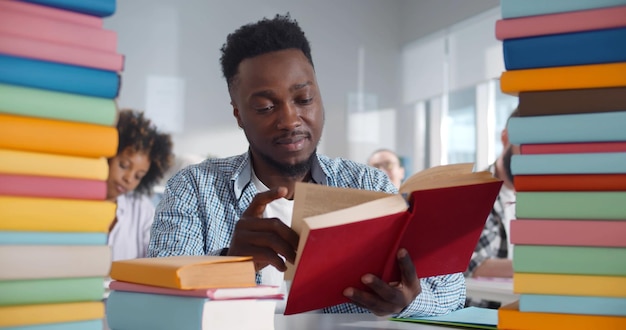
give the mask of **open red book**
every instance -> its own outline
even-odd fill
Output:
[[[302,183],[296,183],[292,227],[301,234],[295,266],[295,273],[291,270],[287,272],[286,279],[293,278],[286,307],[285,314],[295,314],[348,302],[341,292],[348,287],[367,289],[360,281],[362,274],[371,273],[388,282],[398,281],[400,277],[395,254],[402,247],[408,250],[420,278],[466,271],[471,256],[502,183],[488,172],[472,172],[473,164],[456,164],[434,167],[420,172],[407,179],[400,189],[401,194],[391,194]]]

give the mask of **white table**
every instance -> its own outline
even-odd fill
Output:
[[[480,278],[466,278],[467,296],[474,299],[482,299],[501,302],[504,305],[519,299],[519,295],[513,293],[513,283],[512,279]]]
[[[373,330],[377,329],[396,330],[439,330],[447,328],[454,329],[459,328],[440,326],[435,326],[417,323],[405,322],[391,321],[386,318],[381,318],[371,314],[324,314],[304,313],[300,314],[286,316],[278,314],[275,317],[275,325],[274,330],[335,330],[339,329],[348,330]]]

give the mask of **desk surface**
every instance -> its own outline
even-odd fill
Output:
[[[513,283],[512,279],[482,278],[465,278],[466,284],[467,296],[476,299],[482,299],[501,302],[504,305],[519,299],[519,295],[513,293]]]
[[[439,330],[447,328],[454,329],[459,329],[454,327],[436,326],[407,322],[390,321],[385,318],[379,318],[372,314],[321,314],[306,313],[286,316],[278,314],[275,317],[275,330],[289,330],[293,329],[304,330],[334,330],[338,329],[349,330],[373,330],[377,329],[398,330]]]

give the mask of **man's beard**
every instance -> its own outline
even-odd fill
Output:
[[[514,182],[514,177],[512,173],[511,166],[511,161],[513,154],[513,149],[511,145],[509,145],[502,158],[503,162],[503,166],[505,174],[510,181],[510,182]]]
[[[316,148],[307,160],[296,164],[285,164],[278,162],[265,154],[261,153],[260,155],[263,159],[267,163],[279,171],[290,177],[296,177],[301,176],[306,174],[310,171],[313,160],[316,155]]]

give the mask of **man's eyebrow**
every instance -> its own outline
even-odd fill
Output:
[[[293,91],[305,88],[306,87],[312,85],[312,83],[311,81],[307,81],[307,82],[299,84],[297,84],[293,85],[290,89],[290,91]]]

